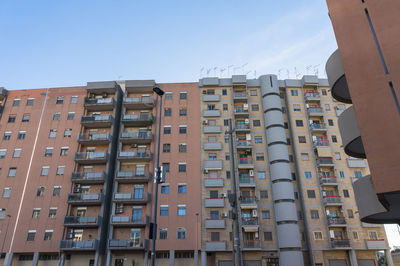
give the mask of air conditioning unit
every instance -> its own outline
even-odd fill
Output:
[[[228,212],[223,212],[221,215],[221,217],[225,217],[224,218],[228,217]]]
[[[257,232],[255,232],[255,238],[258,239],[259,237],[259,233]]]
[[[71,233],[67,233],[66,238],[67,239],[72,239],[73,238],[73,234]]]
[[[227,193],[221,193],[221,196],[225,198],[227,197]]]
[[[258,215],[257,210],[252,210],[252,216],[254,217],[258,217]]]
[[[249,174],[252,178],[254,175],[254,170],[249,170]]]
[[[120,214],[124,212],[124,205],[122,204],[118,204],[116,207],[115,213],[118,214]]]
[[[207,94],[207,91],[206,90],[202,90],[203,95],[204,94]]]
[[[249,124],[249,119],[245,119],[245,124]]]
[[[204,169],[203,173],[206,174],[208,174],[208,169]]]
[[[203,125],[208,125],[208,120],[204,120],[203,123]]]

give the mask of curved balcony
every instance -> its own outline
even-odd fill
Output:
[[[71,175],[71,181],[75,183],[86,184],[100,184],[104,183],[106,175],[106,173],[104,172],[73,172]]]
[[[153,124],[153,115],[141,115],[141,116],[134,114],[123,114],[122,118],[122,122],[124,125],[131,126],[149,126]]]
[[[104,152],[76,152],[75,155],[75,161],[80,164],[103,164],[107,163],[108,157],[108,153]]]
[[[152,155],[150,151],[144,151],[140,152],[136,151],[120,151],[118,154],[118,160],[123,161],[145,162],[151,161]]]
[[[111,139],[111,135],[107,133],[95,133],[93,134],[79,134],[78,138],[78,142],[83,145],[100,145],[107,144],[109,143]]]
[[[111,127],[113,120],[113,116],[109,115],[98,115],[94,116],[82,116],[81,119],[81,124],[87,128],[100,128]]]
[[[93,251],[97,250],[98,246],[98,240],[83,240],[79,241],[75,240],[61,240],[60,243],[60,250],[65,251]]]
[[[70,227],[87,228],[94,228],[99,226],[100,218],[102,217],[98,216],[91,217],[83,216],[65,216],[64,219],[64,226]]]
[[[115,227],[144,227],[148,224],[149,218],[148,216],[144,216],[139,219],[135,217],[131,216],[121,216],[113,215],[111,219],[111,224]]]
[[[345,152],[347,154],[350,156],[360,158],[366,158],[365,152],[363,144],[357,122],[353,106],[352,106],[343,111],[338,120],[338,123],[340,131]]]
[[[152,141],[152,134],[149,132],[121,132],[120,137],[120,142],[124,144],[150,144]]]
[[[149,245],[147,239],[110,239],[108,244],[110,244],[108,246],[110,250],[147,250]]]
[[[139,195],[135,195],[135,193],[124,193],[116,192],[118,193],[114,193],[113,199],[114,197],[114,202],[130,204],[146,204],[149,200],[149,195],[147,192],[143,192],[143,193]]]
[[[150,98],[130,97],[124,97],[123,102],[124,105],[127,110],[131,109],[132,110],[150,110],[154,108],[154,99],[149,97]]]
[[[326,72],[328,77],[328,81],[331,88],[331,92],[333,97],[337,100],[341,102],[348,103],[352,103],[347,82],[343,67],[341,58],[338,49],[328,58],[326,65]]]
[[[115,102],[113,98],[85,98],[84,103],[84,107],[88,110],[92,111],[96,111],[113,110],[114,106],[115,106]]]

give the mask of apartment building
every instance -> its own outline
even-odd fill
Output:
[[[350,157],[343,152],[337,117],[345,109],[345,105],[332,100],[327,80],[321,80],[314,76],[305,76],[300,80],[279,80],[273,75],[267,75],[254,79],[248,79],[244,76],[234,76],[228,79],[204,78],[199,81],[201,97],[201,150],[202,226],[201,265],[232,265],[232,208],[228,199],[232,193],[232,178],[236,177],[239,211],[239,217],[242,258],[246,265],[375,265],[375,251],[389,249],[383,226],[360,223],[352,186],[353,180],[369,173],[366,161]],[[233,121],[235,132],[234,155],[229,153],[229,139],[227,133],[229,120]],[[235,168],[233,173],[230,166],[231,159],[235,160]]]
[[[399,173],[400,145],[398,141],[393,141],[400,133],[400,127],[399,116],[400,112],[399,99],[400,73],[399,69],[400,61],[398,50],[399,44],[398,32],[400,20],[398,14],[400,7],[399,1],[387,0],[382,2],[372,1],[334,1],[328,0],[327,2],[332,23],[339,49],[333,53],[326,63],[326,69],[329,81],[332,88],[332,96],[339,101],[352,104],[339,118],[340,129],[346,154],[360,158],[368,158],[371,175],[366,175],[354,182],[354,187],[361,220],[366,222],[377,223],[400,223],[400,182],[398,177]]]

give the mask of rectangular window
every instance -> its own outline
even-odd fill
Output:
[[[0,149],[0,159],[7,157],[6,156],[7,149]]]
[[[166,92],[165,95],[165,100],[172,100],[173,95],[172,92]]]
[[[329,104],[325,104],[325,109],[326,111],[330,111],[330,105]]]
[[[60,196],[61,190],[61,186],[54,186],[53,189],[53,196]]]
[[[13,102],[12,106],[19,106],[20,104],[20,99],[14,99]]]
[[[272,241],[273,240],[272,236],[272,232],[264,232],[264,241]]]
[[[257,96],[257,90],[250,90],[250,96]]]
[[[322,90],[322,95],[326,96],[327,94],[327,93],[326,89],[322,89],[321,92]]]
[[[4,208],[0,208],[0,219],[4,219],[6,216],[6,209]]]
[[[209,153],[208,156],[208,160],[217,160],[217,154],[215,153]]]
[[[179,185],[178,183],[178,193],[183,194],[185,194],[187,190],[187,185],[185,184],[181,184]]]
[[[60,112],[56,112],[58,113],[54,113],[53,116],[53,120],[60,120],[61,114]]]
[[[358,240],[358,233],[355,231],[352,232],[353,236],[353,239]]]
[[[301,111],[301,109],[300,104],[293,104],[293,110],[296,111]]]
[[[15,177],[16,175],[17,168],[15,167],[11,167],[10,169],[9,167],[8,176],[9,177]]]
[[[306,143],[306,137],[304,136],[298,136],[298,139],[299,143]]]
[[[260,136],[255,136],[254,138],[254,142],[257,143],[262,143],[262,137]]]
[[[68,155],[69,147],[61,147],[60,154],[60,156],[67,156]]]
[[[8,118],[8,123],[15,123],[16,119],[16,115],[10,115]]]
[[[34,102],[34,98],[28,98],[26,104],[28,106],[33,106]]]
[[[180,143],[179,146],[179,152],[187,152],[187,147],[186,143]]]
[[[41,170],[41,174],[39,175],[44,176],[48,176],[50,167],[48,166],[43,166]]]
[[[264,153],[256,153],[256,160],[259,161],[264,161]]]
[[[340,178],[345,178],[345,174],[344,171],[339,171],[339,174]]]
[[[263,210],[262,213],[262,219],[270,219],[271,218],[270,215],[270,211],[268,210]]]
[[[348,218],[354,218],[354,215],[353,210],[349,209],[347,210]]]
[[[332,119],[328,119],[328,125],[330,126],[334,126],[333,120]]]
[[[257,175],[258,179],[265,179],[266,177],[266,172],[264,171],[261,171],[257,172]]]
[[[262,125],[261,124],[260,120],[253,120],[253,125],[254,127],[258,127]]]
[[[10,140],[12,132],[10,131],[6,131],[5,133],[4,131],[3,140]]]
[[[14,158],[20,158],[22,149],[20,148],[16,148],[15,150],[14,148],[13,157]]]
[[[181,108],[179,111],[179,115],[182,116],[187,116],[187,109],[185,108]]]
[[[313,219],[319,219],[319,214],[318,210],[311,210],[310,212],[312,220]]]
[[[45,188],[46,187],[40,186],[37,188],[37,195],[38,197],[43,196],[44,196]]]
[[[260,198],[263,199],[267,199],[268,197],[268,191],[266,190],[261,190],[260,193]]]
[[[169,210],[168,205],[160,205],[160,216],[168,216],[168,214]]]
[[[186,100],[187,98],[187,92],[180,92],[180,100]]]
[[[64,175],[65,171],[65,166],[58,166],[56,171],[56,175]]]
[[[322,240],[323,239],[322,234],[323,233],[319,231],[315,231],[317,232],[314,232],[314,239],[317,240]]]
[[[223,104],[223,111],[228,111],[228,104]]]
[[[17,139],[20,140],[24,140],[26,136],[26,131],[19,131],[18,134]]]
[[[332,135],[331,138],[333,143],[337,143],[337,137],[334,135]]]
[[[349,192],[349,190],[345,189],[343,190],[343,194],[345,198],[349,198],[350,197]]]
[[[44,236],[44,240],[46,241],[47,240],[51,240],[52,238],[53,230],[46,230]]]
[[[54,148],[52,147],[46,147],[44,156],[47,157],[51,157],[53,154]]]
[[[162,229],[160,229],[159,234],[159,239],[162,240],[168,239],[168,229],[164,228]]]
[[[71,137],[72,133],[72,129],[70,128],[68,128],[64,130],[64,137]]]
[[[305,173],[304,171],[304,176],[307,180],[308,179],[312,178],[312,172],[307,171]]]
[[[220,233],[218,232],[212,232],[210,233],[211,239],[211,241],[220,241]]]
[[[222,95],[227,95],[227,90],[225,89],[222,90]]]
[[[55,218],[57,213],[57,207],[50,207],[49,212],[48,218]]]
[[[314,190],[307,190],[307,194],[308,198],[316,198],[316,195]]]
[[[171,145],[169,143],[165,143],[164,145],[163,143],[163,152],[165,153],[169,153],[171,148]]]
[[[298,96],[298,90],[291,90],[291,95],[294,96]]]
[[[163,184],[162,186],[161,184],[161,194],[168,194],[169,192],[169,185],[167,185]]]
[[[12,191],[11,187],[5,187],[4,189],[3,187],[2,197],[5,198],[10,198],[11,194],[11,189]]]
[[[358,170],[355,170],[354,173],[354,177],[359,178],[363,177],[362,176],[362,171]]]
[[[164,111],[164,116],[167,117],[172,115],[172,109],[170,108],[165,108]]]
[[[177,215],[180,216],[185,216],[186,214],[186,205],[178,205],[177,210]]]
[[[251,106],[251,110],[254,111],[259,111],[259,105],[257,104],[252,104]]]
[[[22,122],[29,122],[30,120],[30,114],[24,114],[23,113]]]
[[[27,241],[33,241],[35,240],[36,230],[29,230],[28,233],[27,237]]]
[[[182,228],[178,228],[177,231],[177,239],[186,239],[186,230]]]
[[[335,159],[337,160],[341,160],[341,156],[340,152],[335,152]]]
[[[56,100],[56,104],[63,104],[64,98],[64,96],[58,96]]]
[[[76,104],[78,101],[78,96],[71,96],[70,101],[71,104]]]
[[[186,163],[179,163],[178,166],[178,172],[186,172]]]
[[[301,153],[301,160],[304,161],[309,161],[309,154],[307,153]]]
[[[179,126],[179,134],[186,134],[187,132],[187,127],[185,126]]]
[[[57,129],[50,129],[49,136],[47,137],[52,138],[56,138],[57,133]]]
[[[75,112],[68,112],[67,116],[67,120],[73,120],[75,115]]]
[[[166,173],[170,172],[170,163],[162,163],[163,168],[163,170],[164,168]]]
[[[164,126],[164,132],[163,130],[164,134],[171,134],[171,126]]]
[[[34,208],[32,212],[32,218],[39,218],[40,216],[40,210],[42,209],[38,208]]]
[[[303,120],[296,120],[295,122],[297,127],[303,127]]]

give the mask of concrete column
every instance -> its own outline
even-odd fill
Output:
[[[11,252],[7,253],[5,258],[4,261],[4,266],[11,266],[12,264],[13,258],[13,254],[14,253]]]
[[[174,250],[170,250],[170,266],[174,266],[174,258],[175,260],[174,255]]]
[[[98,266],[99,264],[99,257],[100,255],[98,251],[96,251],[94,261],[94,266]]]
[[[110,251],[107,251],[107,253],[106,257],[107,255],[106,260],[106,266],[111,266],[112,264],[112,255]]]
[[[358,264],[355,250],[353,249],[349,251],[350,265],[353,266],[358,266]]]
[[[147,250],[144,255],[144,266],[148,266],[148,255],[149,255]]]
[[[207,255],[206,251],[201,251],[201,266],[207,266]]]
[[[386,260],[387,262],[387,266],[394,266],[393,260],[392,257],[390,250],[391,249],[386,249],[385,252]]]
[[[35,252],[34,255],[32,263],[32,266],[37,266],[38,265],[39,257],[39,252]]]
[[[59,262],[59,266],[64,266],[65,260],[65,253],[61,253]]]
[[[195,250],[194,253],[194,258],[195,266],[199,266],[199,265],[198,250]]]

